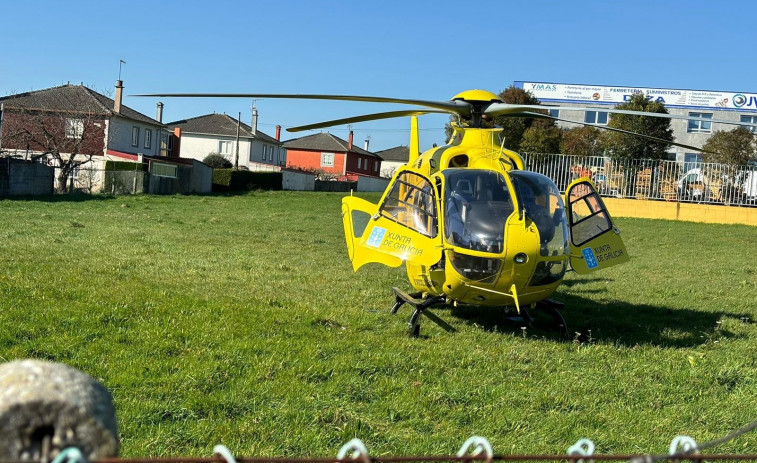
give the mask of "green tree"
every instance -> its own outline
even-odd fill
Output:
[[[583,126],[571,129],[563,132],[560,144],[560,153],[567,155],[592,156],[599,156],[603,154],[603,149],[601,143],[601,133],[599,129],[591,126]]]
[[[703,147],[702,157],[705,162],[709,162],[726,164],[734,166],[739,165],[746,165],[751,158],[755,156],[755,138],[753,133],[748,129],[741,126],[730,131],[715,131],[709,138]]]
[[[542,128],[555,127],[554,121],[550,119],[497,116],[494,120],[494,123],[503,128],[502,135],[505,138],[504,147],[516,151],[524,150],[521,144],[527,130],[532,127],[538,127]],[[540,105],[539,100],[526,90],[514,86],[510,86],[499,94],[500,97],[505,103],[527,105]],[[536,112],[542,112],[546,114],[546,111],[533,110]]]
[[[629,134],[608,131],[602,134],[602,143],[607,155],[614,159],[622,160],[627,159],[667,159],[669,143],[655,141]],[[611,114],[608,127],[615,128],[651,136],[668,141],[673,141],[672,129],[670,127],[670,119],[658,117],[641,116],[622,114]],[[631,96],[629,101],[617,105],[615,109],[629,110],[669,114],[663,103],[649,100],[645,94],[638,93]]]
[[[217,153],[210,153],[204,158],[202,162],[213,168],[224,169],[233,167],[233,164],[227,159],[223,156]]]
[[[560,144],[562,135],[562,131],[558,128],[553,126],[544,127],[539,125],[533,125],[524,131],[519,151],[533,155],[544,154],[553,154],[559,152]]]

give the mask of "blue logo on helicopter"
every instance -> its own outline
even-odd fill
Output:
[[[379,227],[374,227],[366,243],[368,245],[374,247],[379,247],[381,244],[386,233],[386,229]]]
[[[588,268],[591,269],[598,267],[598,263],[593,251],[591,248],[586,248],[582,250],[582,252],[583,256]]]

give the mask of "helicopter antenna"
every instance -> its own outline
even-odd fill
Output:
[[[507,161],[512,169],[517,169],[517,165],[510,159],[503,158],[501,155],[502,151],[504,151],[504,145],[505,139],[504,135],[501,135],[500,151],[499,152],[500,155],[499,160],[500,164],[506,169],[505,165],[505,161]]]

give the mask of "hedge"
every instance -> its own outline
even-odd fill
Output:
[[[231,169],[213,169],[213,191],[227,192],[230,191],[242,191],[258,189],[267,190],[282,190],[282,172],[255,172]]]

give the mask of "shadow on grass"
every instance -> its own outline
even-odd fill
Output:
[[[560,286],[568,287],[572,287],[584,285],[599,282],[613,282],[613,279],[605,278],[584,278],[580,279],[564,279]]]
[[[666,348],[681,348],[698,346],[716,337],[733,337],[737,335],[718,328],[718,321],[724,318],[740,319],[741,315],[723,312],[704,312],[687,309],[676,309],[648,304],[634,304],[618,301],[604,303],[574,295],[562,295],[558,297],[566,306],[561,312],[566,321],[570,335],[569,340],[562,335],[555,320],[545,311],[540,309],[530,310],[534,323],[524,331],[520,328],[524,323],[509,321],[500,307],[454,306],[437,306],[432,309],[438,316],[449,321],[453,317],[488,331],[538,337],[559,342],[593,342],[629,347],[644,345]],[[423,323],[432,323],[429,319]]]

